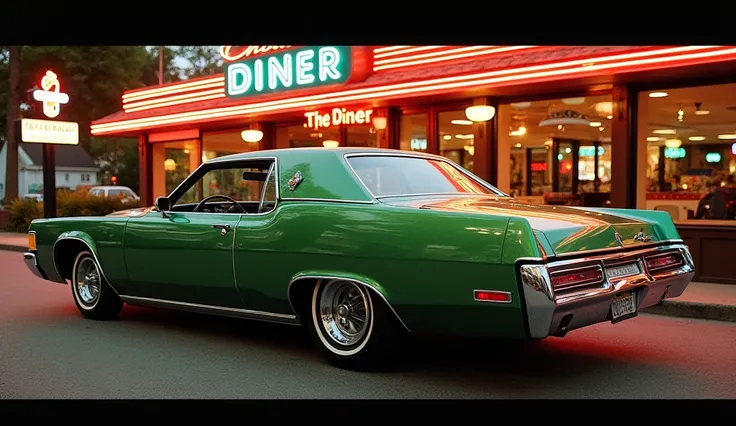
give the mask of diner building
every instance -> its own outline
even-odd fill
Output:
[[[667,210],[690,247],[698,269],[696,280],[736,284],[736,263],[727,261],[736,251],[736,221],[714,215],[700,205],[702,199],[715,191],[736,193],[736,46],[221,46],[225,73],[181,82],[127,91],[122,96],[122,111],[96,120],[91,127],[92,136],[138,137],[139,143],[141,201],[151,205],[155,197],[168,194],[181,180],[204,161],[227,154],[275,148],[339,146],[377,147],[434,153],[446,157],[509,194],[532,203]]]

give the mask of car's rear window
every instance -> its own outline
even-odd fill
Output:
[[[391,156],[356,156],[347,158],[348,162],[362,181],[375,197],[418,194],[464,193],[477,194],[501,194],[479,184],[469,176],[447,162],[438,160],[413,157]]]

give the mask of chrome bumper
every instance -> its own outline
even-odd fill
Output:
[[[611,305],[615,296],[624,292],[636,292],[637,313],[642,309],[656,305],[665,299],[680,296],[691,281],[695,272],[692,258],[687,247],[682,244],[675,244],[634,251],[547,263],[521,264],[519,270],[527,316],[530,337],[536,339],[557,335],[563,335],[569,331],[611,319]],[[623,260],[639,261],[641,274],[608,280],[598,287],[583,289],[574,293],[556,294],[552,288],[548,269],[556,266],[567,265],[574,267],[576,263],[618,261]],[[647,256],[669,250],[679,252],[684,260],[684,264],[665,272],[649,274],[642,259]]]
[[[38,277],[43,279],[47,279],[42,273],[38,265],[37,259],[35,254],[31,252],[27,252],[23,254],[24,260],[26,265],[31,272]]]

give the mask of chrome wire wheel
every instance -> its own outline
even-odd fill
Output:
[[[321,321],[321,325],[327,337],[338,347],[348,348],[360,343],[366,336],[372,325],[372,314],[369,296],[361,286],[349,281],[336,280],[327,282],[322,290],[318,301],[319,317]]]
[[[79,260],[74,273],[74,281],[75,291],[78,297],[79,302],[85,307],[89,308],[94,307],[99,299],[100,293],[101,282],[99,270],[93,258],[88,256]]]

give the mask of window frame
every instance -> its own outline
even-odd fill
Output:
[[[203,176],[210,171],[234,168],[245,168],[252,167],[253,163],[272,162],[272,168],[275,175],[276,193],[276,200],[273,208],[267,212],[260,213],[248,213],[247,216],[265,215],[276,211],[281,199],[278,158],[274,156],[264,156],[244,159],[233,160],[226,157],[219,157],[204,163],[199,166],[171,192],[168,196],[172,206],[191,188],[199,183]],[[176,212],[184,214],[210,214],[212,213],[194,212]]]
[[[426,193],[397,194],[376,196],[363,181],[360,176],[349,161],[350,158],[359,157],[395,157],[414,158],[418,159],[440,161],[448,164],[461,174],[465,175],[481,187],[491,190],[492,194],[474,194],[476,195],[487,196],[506,197],[511,198],[510,196],[494,186],[485,181],[471,172],[465,169],[446,158],[434,154],[414,153],[401,151],[396,153],[347,153],[343,155],[343,159],[353,174],[364,188],[376,201],[385,198],[391,198],[415,196],[438,195],[474,195],[469,193],[455,192]]]

